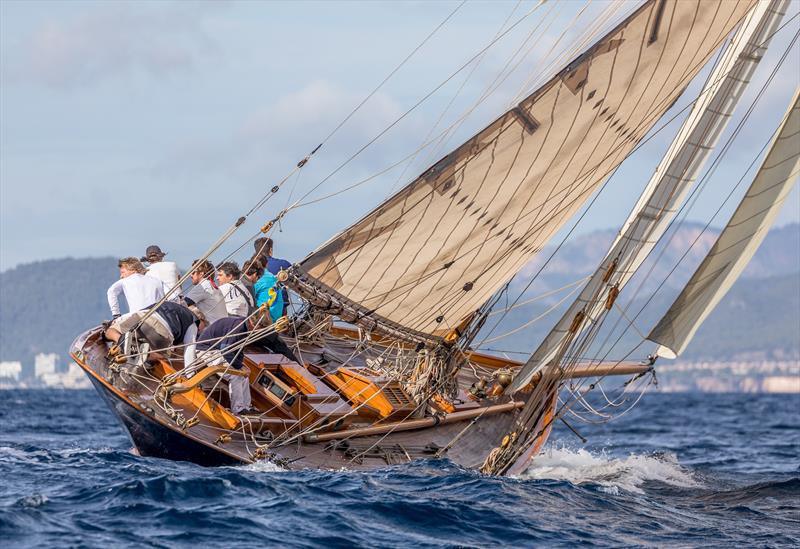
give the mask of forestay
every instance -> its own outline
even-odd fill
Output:
[[[698,328],[735,282],[754,254],[777,216],[784,201],[796,182],[800,171],[800,87],[795,94],[790,108],[753,182],[727,225],[704,260],[666,314],[648,336],[649,340],[660,344],[657,355],[668,358],[676,358],[688,345]]]
[[[442,336],[479,307],[535,255],[611,173],[673,103],[718,46],[754,4],[754,0],[650,0],[538,90],[436,164],[356,224],[326,243],[302,262],[298,273],[318,290],[346,302],[371,319],[384,319],[399,327],[436,337]]]
[[[599,323],[619,292],[631,278],[666,230],[728,122],[758,62],[765,52],[769,38],[778,26],[789,0],[761,0],[748,15],[717,63],[692,109],[604,259],[576,299],[529,359],[512,384],[511,391],[524,387],[536,371],[552,361],[560,360],[582,331]]]

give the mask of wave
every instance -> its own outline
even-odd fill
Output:
[[[550,447],[537,457],[529,468],[518,477],[522,479],[569,481],[573,485],[590,484],[598,485],[605,491],[616,495],[621,489],[628,492],[643,493],[642,486],[647,482],[653,481],[683,488],[697,488],[702,486],[698,479],[688,470],[680,466],[676,456],[669,452],[647,455],[632,454],[625,458],[612,458],[603,453],[592,453],[585,449],[574,450],[563,447]]]
[[[701,498],[699,498],[709,502],[718,502],[728,504],[744,504],[768,498],[773,498],[778,500],[785,499],[792,499],[800,496],[800,478],[795,477],[785,480],[775,480],[746,485],[729,490],[715,492]]]

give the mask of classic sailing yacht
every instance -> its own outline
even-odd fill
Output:
[[[140,454],[212,465],[270,460],[285,467],[369,468],[440,456],[490,474],[518,474],[531,463],[547,439],[553,424],[583,399],[582,380],[593,379],[590,389],[609,376],[624,376],[626,388],[649,382],[657,357],[674,358],[685,349],[698,327],[735,281],[763,238],[800,169],[800,110],[797,93],[772,141],[751,186],[718,241],[674,304],[646,338],[659,346],[639,362],[611,361],[587,352],[621,292],[684,207],[770,41],[780,29],[789,0],[648,0],[533,92],[350,227],[328,241],[278,278],[304,300],[302,310],[254,332],[237,347],[248,367],[251,395],[259,413],[239,417],[228,412],[229,395],[219,375],[231,371],[226,365],[184,364],[177,349],[161,349],[166,358],[152,358],[133,330],[120,347],[104,341],[100,327],[84,333],[73,343],[71,354],[123,422]],[[688,98],[688,115],[601,264],[548,335],[523,363],[473,350],[489,313],[498,308],[511,280],[605,184],[617,168],[641,144],[718,50],[713,68],[697,97]],[[278,332],[294,349],[299,362],[253,350],[249,343],[270,332]],[[283,181],[214,244],[203,257],[209,258],[282,186]],[[294,208],[288,205],[261,227],[265,235]]]

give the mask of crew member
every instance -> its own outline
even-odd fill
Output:
[[[184,350],[184,365],[188,365],[195,361],[195,343],[198,330],[201,325],[201,320],[200,316],[183,305],[166,300],[158,309],[145,318],[147,311],[139,311],[117,319],[103,332],[107,339],[117,343],[122,335],[134,329],[142,322],[138,329],[139,333],[149,344],[150,348],[158,352],[150,353],[151,358],[162,357],[167,354],[162,351],[174,345],[182,345]]]
[[[148,262],[148,265],[146,274],[162,281],[164,293],[170,300],[175,301],[179,300],[180,296],[180,289],[172,291],[178,284],[181,275],[175,262],[163,260],[166,254],[156,245],[151,245],[146,248],[145,256],[141,258],[141,262]]]
[[[224,296],[217,286],[213,279],[214,273],[213,265],[208,260],[195,260],[192,264],[191,280],[194,285],[186,294],[184,299],[187,305],[195,305],[203,315],[207,323],[211,324],[220,319],[228,316]]]
[[[255,282],[254,286],[256,301],[256,307],[260,307],[265,303],[268,308],[270,317],[273,322],[284,315],[284,304],[281,289],[277,286],[278,280],[276,276],[268,271],[264,271],[263,275]]]
[[[254,285],[263,274],[264,272],[264,268],[259,258],[255,257],[244,264],[243,269],[243,275],[240,280],[251,294],[254,304],[256,298]]]
[[[274,243],[271,238],[262,237],[255,240],[254,244],[256,256],[261,256],[264,260],[264,266],[267,271],[277,276],[281,270],[287,270],[291,267],[291,263],[284,259],[273,257],[273,249]],[[282,312],[281,316],[285,316],[289,303],[289,297],[287,289],[281,286],[281,291],[283,302]]]
[[[219,284],[219,288],[223,295],[228,314],[232,316],[248,316],[255,306],[255,302],[254,297],[245,285],[240,279],[242,274],[238,266],[235,262],[225,262],[217,268],[217,280]]]
[[[119,295],[123,294],[128,304],[130,312],[137,312],[161,300],[164,296],[163,285],[159,280],[145,275],[146,270],[140,261],[134,257],[127,257],[119,260],[118,264],[120,275],[120,279],[110,286],[107,291],[107,297],[112,316],[115,320],[121,313],[119,302]]]

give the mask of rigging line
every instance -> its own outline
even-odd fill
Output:
[[[511,30],[511,28],[512,28],[518,24],[519,24],[520,21],[529,15],[534,11],[535,11],[536,8],[533,9],[535,10],[530,10],[532,11],[527,14],[513,25],[512,26],[512,27],[508,29],[509,30],[505,32],[507,32]],[[255,209],[256,208],[261,206],[259,205],[263,204],[263,200],[261,203],[262,204],[257,205],[252,211],[248,213],[252,213]],[[318,185],[316,185],[318,186],[314,188],[316,188],[324,182],[324,179],[323,182],[322,182]],[[788,21],[787,22],[786,24],[788,24],[790,20],[791,21],[793,18],[794,20],[794,17]],[[485,48],[483,49],[488,49],[488,46],[489,47],[493,44],[489,44],[491,45],[487,46],[487,48]],[[310,194],[311,191],[305,195],[305,196],[309,196],[307,195]],[[298,168],[295,169],[299,169],[300,165],[299,164]],[[777,29],[779,30],[775,32],[777,32],[782,29]],[[284,180],[285,182],[286,178],[284,178]],[[282,212],[282,213],[286,213],[284,212],[286,211]],[[294,169],[293,172],[291,173],[294,173]],[[299,163],[302,164],[302,163],[303,162]],[[281,185],[283,183],[282,181]],[[286,177],[288,178],[289,176]],[[782,26],[781,28],[783,28]],[[388,131],[388,128],[387,129]],[[313,192],[313,189],[312,190]]]
[[[530,431],[525,434],[527,443],[519,446],[512,454],[508,463],[513,463],[529,446],[534,441],[540,436],[558,419],[563,415],[564,411],[570,409],[575,403],[575,401],[569,401],[565,400],[564,404],[557,408],[552,417],[532,438]],[[538,385],[533,394],[529,397],[528,402],[537,397],[537,393],[541,397],[544,393],[551,389],[556,391],[563,380],[558,380],[557,383],[548,383],[549,388],[542,387],[540,392]],[[624,360],[638,348],[641,343],[633,349],[618,364]],[[598,376],[598,382],[608,376],[606,375]],[[542,418],[543,409],[537,416]],[[528,417],[525,421],[529,421],[532,417]]]
[[[327,415],[306,428],[296,435],[292,436],[289,440],[281,442],[282,446],[290,443],[300,437],[325,428],[324,421],[328,416]],[[400,345],[394,343],[386,348],[376,359],[382,361],[384,357],[396,347],[399,353],[395,360],[400,360],[402,357],[402,349]],[[356,412],[368,403],[378,392],[367,399],[362,403],[358,404],[349,414]],[[395,380],[389,378],[379,389],[379,393],[385,389],[388,385]],[[372,425],[378,425],[389,418],[382,418],[371,424]],[[360,350],[356,349],[360,354],[368,352],[367,347]],[[427,403],[428,398],[424,398],[420,404],[420,406]],[[361,395],[366,389],[366,387],[356,395],[357,396]],[[291,429],[282,434],[283,435],[287,434]],[[274,441],[270,444],[274,445],[274,443],[280,441]],[[347,365],[351,359],[348,359],[348,363],[342,365]],[[415,410],[415,411],[419,409],[419,405]],[[447,382],[444,379],[442,383]],[[348,437],[346,440],[352,437]]]
[[[653,137],[652,135],[647,139],[642,142],[637,146],[640,147],[646,142]],[[678,113],[676,116],[680,115],[682,113]],[[663,129],[663,128],[664,127],[660,128]],[[781,28],[783,28],[782,26]],[[779,28],[778,30],[780,30]],[[777,30],[776,32],[778,32]],[[655,133],[657,133],[656,131]],[[788,22],[787,23],[788,25]],[[666,127],[666,124],[665,125]]]
[[[571,51],[568,45],[564,52],[547,64],[546,68],[536,73],[531,74],[517,93],[508,103],[509,108],[518,103],[530,94],[522,95],[522,91],[526,89],[531,80],[544,74],[548,75],[554,66],[560,66],[559,60],[568,55],[566,51]],[[543,57],[543,60],[548,59],[561,41],[572,28],[576,26],[577,22],[590,5],[592,0],[588,0],[584,4],[582,8],[573,16],[572,20],[568,23]],[[594,30],[590,26],[585,32],[585,36],[589,36],[594,34]],[[600,17],[602,18],[605,13],[611,9],[611,5],[609,5],[603,11]],[[580,50],[579,46],[573,49]],[[579,42],[584,43],[583,38]]]
[[[563,205],[563,200],[568,196],[568,194],[572,192],[576,185],[573,182],[573,184],[566,188],[565,191],[564,199],[563,198],[561,202]],[[649,87],[653,82],[654,77],[656,73],[655,71],[651,72],[649,77],[647,86]],[[639,97],[634,106],[634,109],[638,106],[642,99],[646,90],[642,92],[642,93]],[[549,201],[552,195],[552,189],[548,194],[548,196],[546,200]],[[539,215],[542,213],[541,209],[537,212],[535,220],[538,219]],[[639,125],[639,127],[645,126],[645,121],[643,120]],[[624,144],[628,141],[626,139],[622,141],[621,145],[626,145]],[[667,79],[671,76],[672,72],[670,69]],[[506,252],[506,257],[510,257],[510,252]],[[556,231],[554,226],[552,231],[551,229],[551,234]],[[680,77],[679,75],[679,80],[685,77],[682,74]],[[577,151],[573,154],[572,158],[574,158],[577,153]],[[681,47],[685,47],[686,41],[685,39],[684,41],[684,45]],[[604,130],[604,135],[607,131],[611,128]],[[562,178],[564,173],[566,172],[562,171]],[[592,172],[593,173],[597,170],[592,170],[591,174]],[[550,216],[551,220],[554,216]],[[597,146],[595,146],[595,151],[597,148]],[[684,75],[688,74],[689,73],[684,73]],[[587,174],[587,176],[590,175],[590,174]],[[576,116],[577,118],[577,114],[576,112]],[[561,179],[560,177],[559,180]],[[538,183],[537,186],[538,188]],[[516,225],[515,223],[514,226]]]
[[[418,147],[410,153],[396,162],[377,172],[363,179],[340,190],[332,192],[324,196],[296,203],[290,207],[284,209],[285,214],[292,210],[320,202],[339,195],[369,182],[414,158],[422,151],[429,146],[434,146],[437,141],[441,144],[448,134],[454,132],[479,105],[482,101],[497,90],[499,85],[491,89],[491,86],[496,82],[500,75],[499,74],[479,99],[472,107],[464,112],[449,126],[445,128],[432,138],[428,138]],[[477,54],[482,56],[489,50],[486,50]],[[432,154],[428,158],[436,156]]]
[[[329,425],[326,421],[333,412],[330,412],[319,419],[307,427],[303,427],[301,421],[294,425],[299,426],[301,430],[284,441],[280,438],[287,436],[295,427],[291,427],[270,442],[268,447],[280,446],[284,446],[304,436],[325,428]],[[371,400],[381,394],[383,390],[387,388],[389,384],[396,380],[389,378],[383,385],[379,387],[379,390],[368,397],[362,403],[358,403],[346,415],[357,415],[358,410],[368,405]],[[369,349],[356,347],[352,354],[342,365],[342,367],[349,365],[356,356],[367,353]],[[376,359],[380,359],[388,355],[393,350],[393,344],[385,349]],[[351,401],[360,396],[370,388],[366,386],[352,397],[344,401]],[[346,389],[350,384],[355,382],[355,380],[351,380],[344,385]],[[377,424],[387,418],[382,418],[371,425]]]
[[[467,109],[462,114],[438,139],[438,143],[434,146],[423,165],[431,165],[453,135],[463,124],[466,120],[477,108],[481,104],[499,89],[501,85],[517,67],[518,63],[504,76],[509,66],[514,59],[532,38],[556,7],[554,2],[548,11],[542,16],[542,20],[532,29],[514,53],[495,77],[492,82],[488,84],[476,101]],[[555,19],[555,17],[545,28],[544,33],[549,27]],[[523,57],[528,55],[530,48]],[[477,70],[477,63],[473,68]],[[484,54],[481,59],[486,55]]]
[[[496,138],[493,143],[492,150],[492,154],[494,159],[494,148],[496,148],[498,141]],[[487,174],[488,176],[488,170],[487,173],[484,177],[484,181],[481,184],[481,188],[482,188],[485,182],[485,178]],[[522,144],[521,140],[519,146],[519,149],[517,150],[521,150]],[[476,220],[476,224],[475,227],[471,230],[474,230],[478,223]],[[507,178],[510,172],[506,174],[506,178]],[[425,211],[427,211],[428,207],[429,206],[426,206]],[[448,205],[448,211],[449,209],[451,205]],[[455,306],[455,303],[452,303],[452,306]],[[522,184],[520,183],[519,182],[518,187]],[[508,75],[505,76],[508,77]],[[510,59],[509,62],[510,64]],[[456,302],[458,301],[457,299]]]
[[[311,189],[302,196],[295,204],[297,204],[307,197],[342,169],[367,148],[390,130],[457,75],[474,61],[477,57],[490,48],[515,28],[538,9],[541,4],[538,4],[515,22],[499,36],[482,49],[459,68],[402,114],[398,118],[359,149]],[[294,205],[290,209],[293,209]]]
[[[545,311],[539,315],[506,333],[490,338],[484,338],[479,344],[488,344],[503,339],[520,331],[544,318],[577,292],[580,288],[576,287]]]
[[[700,185],[693,189],[692,193],[680,210],[684,212],[678,226],[682,225],[692,206],[687,206],[690,201],[693,205],[705,187],[707,181],[720,165],[721,159],[729,150],[733,142],[738,135],[757,104],[776,75],[794,45],[800,36],[800,30],[798,30],[775,67],[751,104],[745,115],[729,138],[720,154],[704,177]],[[692,243],[641,308],[632,319],[637,319],[681,263],[739,187],[777,133],[776,128],[740,178],[708,222]],[[665,245],[634,293],[628,306],[632,305],[634,300],[654,271],[656,265],[667,249]],[[616,346],[627,331],[623,331],[612,346]],[[674,239],[678,231],[673,231],[670,241]],[[607,340],[611,337],[610,333]]]
[[[680,114],[679,112],[678,114]],[[588,173],[587,175],[589,175]],[[779,30],[780,30],[780,29],[779,28]],[[642,144],[643,144],[643,143],[642,142]],[[613,152],[613,151],[612,150],[612,152]],[[584,175],[584,177],[585,177],[585,176]],[[354,252],[355,254],[355,251]]]
[[[506,312],[540,300],[582,283],[590,277],[588,276],[582,278],[560,287],[542,294],[538,294],[531,298],[518,303],[514,306],[501,309],[492,310],[487,316],[491,317],[502,312]]]
[[[456,91],[435,122],[431,127],[423,142],[427,142],[431,139],[432,135],[463,90],[467,83],[472,77],[488,52],[484,52],[472,66],[469,72],[465,77]],[[397,187],[404,178],[405,174],[411,167],[418,154],[423,149],[419,149],[405,166],[390,190],[390,194],[394,193]],[[495,34],[495,39],[501,33],[521,4],[523,0],[518,0],[512,10],[501,25],[499,30]],[[432,151],[428,158],[434,157],[436,149],[432,149]],[[431,160],[426,160],[427,164]]]
[[[590,175],[592,174],[587,174],[587,176]],[[621,143],[620,147],[622,145]],[[484,243],[486,242],[485,240]],[[623,142],[623,144],[624,144],[624,143]]]
[[[607,180],[605,181],[567,234],[522,291],[523,294],[537,278],[554,257],[572,233],[595,203],[597,199],[613,178],[615,173],[619,166],[617,166],[611,173]],[[630,152],[628,156],[633,154],[657,135],[690,107],[694,105],[707,91],[701,93],[692,101],[684,107],[668,120],[644,139]],[[784,28],[800,14],[797,14],[787,21],[767,37],[759,46],[767,42],[776,34]],[[499,320],[487,335],[490,335],[496,328],[500,321]],[[719,82],[728,75],[728,73],[720,76]],[[516,303],[516,299],[512,305]]]
[[[646,237],[643,239],[636,240],[630,239],[623,243],[623,247],[618,253],[617,257],[625,253],[628,246],[633,246],[639,249],[641,248],[642,243],[647,241],[650,237]],[[601,286],[597,288],[597,294],[591,297],[585,304],[588,305],[594,306],[598,301],[599,296],[606,286]],[[602,320],[599,315],[598,318],[590,320],[594,323],[590,332],[595,334],[599,333],[599,325],[602,324]],[[713,69],[717,67],[723,56],[724,55],[721,48],[710,74],[706,82],[706,86],[713,75]],[[585,342],[581,345],[587,346],[593,341],[595,336],[587,334]],[[628,273],[628,264],[618,266],[616,270],[619,272]],[[635,260],[635,256],[627,257],[627,261],[633,262]],[[694,158],[698,154],[698,150],[694,150],[692,157]],[[619,234],[624,236],[624,228],[620,230]],[[651,234],[655,227],[651,227],[649,234]],[[639,223],[641,219],[637,218],[635,223]],[[710,132],[710,127],[705,130]],[[618,322],[615,325],[614,330],[619,323]],[[684,171],[684,176],[686,172],[687,167]],[[699,140],[702,142],[704,137]],[[634,328],[638,330],[631,322]],[[602,311],[600,313],[602,316]]]
[[[428,41],[432,37],[464,6],[467,0],[462,0],[439,25],[430,32],[421,43],[416,46],[380,83],[323,139],[322,144],[326,142],[365,104],[380,90],[382,86],[408,62]]]
[[[437,139],[442,137],[473,111],[467,111],[460,119],[455,121],[452,125],[444,130],[433,139],[423,144],[405,157],[379,172],[345,188],[316,199],[309,200],[304,202],[298,202],[283,211],[281,215],[288,213],[288,211],[316,203],[338,195],[357,187],[370,181],[387,172],[405,162],[417,154],[423,149],[429,146]],[[796,14],[769,36],[765,42],[769,40],[800,14]],[[617,150],[611,150],[608,156]],[[684,108],[678,115],[682,114]],[[668,123],[675,119],[673,118]]]
[[[405,65],[413,56],[418,51],[456,14],[467,1],[463,0],[438,26],[401,61],[399,65],[394,68],[341,122],[302,160],[276,185],[271,188],[256,204],[247,214],[246,217],[253,213],[265,204],[283,185],[291,176],[300,171],[311,157],[335,134],[341,129],[349,119],[381,89],[385,83]]]
[[[546,19],[550,12],[548,12],[543,19],[529,34],[511,58],[507,62],[506,64],[495,79],[489,86],[482,96],[477,101],[455,125],[459,125],[464,122],[465,118],[475,110],[486,98],[497,90],[500,86],[519,66],[532,49],[531,47],[516,63],[511,69],[507,69],[522,50],[527,42],[528,42],[541,25]],[[450,308],[454,307],[458,301],[457,298],[454,303],[452,297],[451,300]],[[520,140],[518,147],[518,153],[520,150],[524,143]],[[477,221],[470,233],[478,226],[479,221]],[[498,140],[497,137],[494,141],[494,148],[497,144]],[[585,5],[581,12],[581,14],[591,1]],[[506,176],[506,180],[510,174],[510,169]],[[484,215],[488,211],[484,208]],[[482,188],[484,183],[482,182],[480,187]],[[574,24],[576,19],[572,19]],[[439,312],[443,312],[441,308],[440,308]],[[494,156],[494,149],[492,153]],[[484,177],[484,181],[485,183],[485,176]],[[446,136],[442,138],[445,139]],[[448,206],[448,211],[450,207]]]
[[[626,2],[619,0],[615,7],[609,5],[598,18],[598,22],[585,32],[578,42],[566,45],[559,54],[550,61],[544,69],[531,75],[518,92],[514,100],[521,100],[546,82],[552,75],[557,73],[559,67],[575,57],[589,44],[600,34],[607,34],[607,29],[600,27],[615,16]],[[547,59],[558,46],[561,36],[551,47],[543,61],[547,61]],[[626,13],[624,17],[607,27],[612,29],[620,25],[622,20],[631,15]]]

